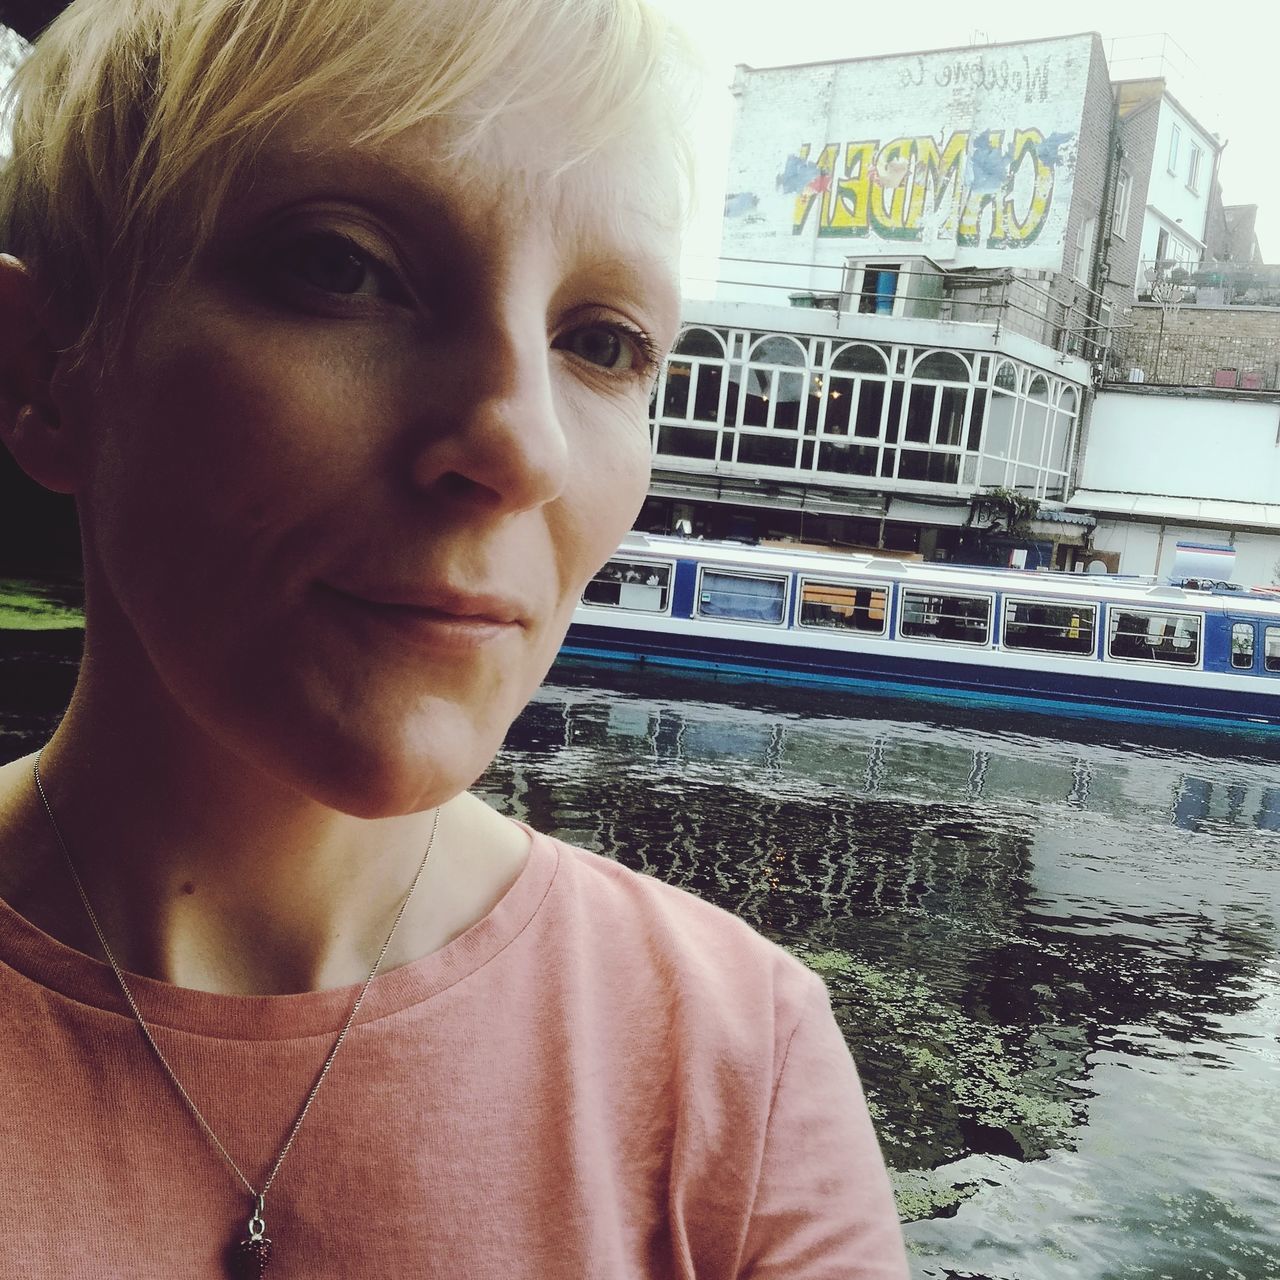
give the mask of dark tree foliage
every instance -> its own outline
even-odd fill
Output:
[[[73,571],[78,562],[78,537],[73,504],[70,499],[47,493],[21,473],[6,451],[0,446],[0,573],[27,572]],[[65,0],[0,0],[0,23],[28,39],[34,38],[65,6]]]
[[[30,40],[34,38],[66,5],[66,0],[0,0],[0,22]]]

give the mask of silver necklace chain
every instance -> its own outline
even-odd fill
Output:
[[[250,1238],[256,1242],[264,1240],[265,1222],[263,1218],[265,1199],[294,1143],[311,1107],[348,1035],[368,991],[383,962],[403,916],[422,876],[434,842],[439,819],[439,808],[435,810],[430,834],[422,859],[375,960],[275,1160],[260,1189],[255,1188],[214,1131],[170,1064],[142,1015],[85,890],[46,794],[40,774],[41,748],[33,764],[33,777],[38,794],[81,901],[131,1012],[147,1043],[191,1115],[255,1202],[255,1208],[250,1220]]]

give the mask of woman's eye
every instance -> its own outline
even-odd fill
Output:
[[[615,329],[602,325],[591,325],[578,328],[566,335],[562,342],[563,347],[588,362],[613,371],[623,371],[630,368],[635,359],[635,350]]]
[[[366,296],[391,296],[396,292],[390,282],[390,273],[348,237],[334,232],[316,232],[303,235],[280,250],[278,268],[289,279],[319,292],[346,297]]]
[[[656,370],[658,358],[653,341],[640,330],[615,324],[595,323],[582,325],[567,332],[555,345],[569,351],[586,362],[613,373],[648,372]]]

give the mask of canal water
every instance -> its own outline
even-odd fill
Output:
[[[861,1069],[893,1175],[918,1280],[1280,1280],[1280,734],[1204,732],[1071,719],[583,665],[560,665],[522,717],[478,789],[511,815],[688,889],[738,914],[820,972]],[[2,597],[0,655],[0,755],[29,751],[51,728],[74,671],[76,632],[43,629],[66,619],[58,591]]]

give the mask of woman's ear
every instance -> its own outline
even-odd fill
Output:
[[[52,391],[61,353],[47,325],[34,280],[26,267],[17,258],[0,253],[0,439],[22,469],[37,483],[54,492],[74,493],[78,487],[81,460],[73,432],[68,430]]]

